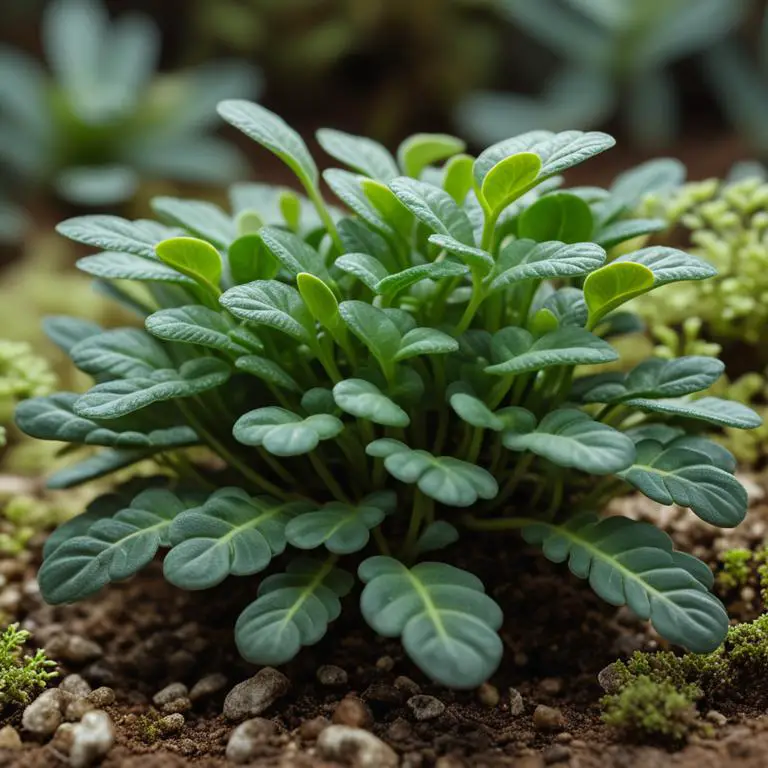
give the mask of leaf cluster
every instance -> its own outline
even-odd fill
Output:
[[[424,555],[456,542],[463,530],[521,530],[526,540],[585,580],[608,602],[628,606],[671,640],[700,653],[718,647],[729,625],[724,609],[709,592],[714,577],[703,563],[674,549],[670,537],[650,525],[619,517],[600,519],[604,501],[633,487],[662,504],[681,504],[711,524],[732,528],[745,517],[747,502],[731,453],[697,434],[703,426],[754,428],[760,419],[745,406],[715,398],[690,399],[721,376],[723,364],[706,356],[644,361],[630,372],[588,372],[619,358],[611,339],[638,326],[624,306],[630,299],[676,281],[705,279],[715,272],[705,261],[674,248],[624,246],[660,223],[628,215],[641,197],[680,175],[677,164],[661,161],[624,175],[611,189],[563,188],[560,173],[614,145],[605,133],[535,131],[500,142],[472,158],[458,138],[421,133],[406,140],[394,156],[373,140],[326,129],[316,136],[323,149],[343,166],[320,173],[302,138],[276,115],[248,101],[224,101],[219,114],[291,168],[304,193],[257,184],[234,187],[231,213],[209,203],[164,197],[153,201],[160,222],[90,215],[64,221],[60,233],[100,250],[77,264],[144,319],[144,327],[104,331],[92,323],[59,316],[46,324],[51,337],[95,383],[85,394],[63,393],[22,403],[15,418],[26,434],[89,450],[88,457],[50,477],[52,487],[75,486],[151,457],[173,471],[177,481],[102,497],[49,538],[39,578],[42,593],[52,604],[78,600],[131,575],[164,551],[164,575],[183,589],[207,589],[231,576],[261,576],[256,599],[238,618],[234,635],[245,659],[279,665],[322,638],[354,586],[357,569],[362,617],[382,636],[401,637],[407,653],[433,680],[456,687],[476,687],[500,663],[502,612],[475,575]],[[321,177],[345,207],[326,205],[320,185]],[[277,571],[272,563],[290,551],[287,567]]]

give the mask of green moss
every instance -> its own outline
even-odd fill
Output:
[[[753,573],[753,552],[748,549],[737,548],[726,551],[721,555],[722,569],[717,576],[718,587],[726,591],[741,588],[747,585]]]
[[[56,663],[48,658],[42,650],[38,650],[34,655],[23,655],[23,647],[31,633],[18,629],[18,624],[11,624],[0,636],[0,705],[14,704],[25,705],[32,699],[35,691],[46,687],[48,681],[58,674],[55,670]]]
[[[136,727],[138,738],[142,741],[148,744],[152,744],[160,738],[161,734],[161,728],[159,724],[161,717],[159,713],[154,709],[150,709],[147,713],[138,717],[136,721]]]

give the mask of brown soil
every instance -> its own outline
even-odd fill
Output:
[[[263,755],[249,766],[332,768],[313,754],[313,739],[300,725],[318,716],[332,717],[337,703],[348,694],[362,698],[373,715],[372,730],[403,757],[402,766],[452,768],[538,767],[553,764],[579,767],[750,766],[765,766],[768,761],[768,717],[763,716],[768,690],[760,680],[738,700],[715,702],[729,722],[711,739],[695,738],[683,751],[669,752],[659,747],[632,745],[600,724],[597,673],[610,662],[639,648],[658,648],[658,638],[626,612],[605,605],[567,571],[518,546],[511,536],[508,549],[493,556],[483,553],[484,540],[472,541],[471,556],[458,557],[490,584],[507,617],[502,635],[506,646],[504,663],[491,682],[501,696],[497,706],[483,705],[477,692],[450,692],[427,681],[404,655],[398,643],[380,639],[359,624],[353,598],[327,637],[283,670],[291,681],[291,691],[264,714],[278,726],[277,735],[263,742]],[[158,562],[130,582],[115,585],[82,604],[58,607],[44,606],[34,586],[34,564],[21,567],[17,559],[0,562],[0,570],[23,594],[17,613],[41,644],[60,633],[84,636],[102,645],[104,656],[84,667],[62,663],[62,673],[77,671],[93,684],[114,687],[118,702],[107,709],[117,728],[117,743],[103,763],[106,767],[225,766],[224,751],[232,726],[220,716],[223,697],[230,686],[252,675],[257,670],[238,658],[232,639],[232,627],[239,610],[253,598],[253,585],[243,580],[201,593],[184,593],[164,583]],[[768,516],[761,486],[752,482],[753,508],[746,524],[726,534],[698,523],[690,514],[658,507],[632,498],[618,504],[624,514],[659,519],[685,549],[711,558],[725,547],[755,544],[764,538]],[[180,681],[190,684],[212,671],[226,674],[230,684],[218,695],[194,707],[179,735],[153,741],[146,736],[152,695],[168,683]],[[417,723],[393,681],[404,674],[447,706],[438,719]],[[25,742],[22,752],[0,751],[0,767],[49,768],[67,765],[52,746]],[[533,711],[539,703],[559,708],[565,717],[565,729],[555,733],[540,733],[533,725]],[[318,684],[315,671],[321,664],[336,664],[348,673],[349,683],[336,689]],[[509,687],[521,692],[526,709],[519,716],[509,713]],[[735,611],[748,614],[756,608],[740,602]]]

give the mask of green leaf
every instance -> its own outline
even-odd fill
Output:
[[[164,576],[169,582],[182,589],[195,590],[210,588],[224,581],[229,575],[246,576],[263,571],[275,556],[282,554],[286,546],[285,527],[292,516],[306,508],[302,503],[282,503],[266,497],[249,498],[237,488],[223,488],[216,492],[201,506],[186,510],[175,517],[170,529],[170,542],[173,547],[163,562]]]
[[[375,230],[387,236],[395,236],[395,231],[378,210],[370,201],[364,193],[362,183],[366,181],[367,177],[338,169],[329,169],[323,172],[323,178],[334,193],[344,203],[367,224]]]
[[[427,552],[443,549],[458,541],[460,537],[458,531],[454,526],[447,522],[442,520],[438,520],[428,525],[424,530],[417,540],[416,549],[417,554],[421,555]]]
[[[113,280],[134,280],[138,281],[175,283],[184,286],[195,286],[195,281],[172,268],[156,261],[124,253],[103,253],[78,259],[76,263],[77,268],[95,277]]]
[[[142,461],[152,456],[155,451],[149,451],[142,449],[105,449],[97,452],[82,461],[59,470],[47,478],[46,487],[53,490],[60,490],[72,488],[102,477]]]
[[[221,304],[235,316],[255,325],[262,325],[276,329],[300,341],[307,342],[314,337],[314,322],[299,293],[295,288],[274,280],[260,280],[231,288],[220,297]]]
[[[308,453],[315,449],[321,440],[326,440],[337,436],[343,429],[343,423],[334,416],[326,414],[311,415],[305,418],[280,407],[264,407],[250,411],[239,418],[233,427],[233,434],[236,440],[242,444],[262,447],[271,454],[278,456],[295,456]]]
[[[541,370],[548,367],[562,365],[581,365],[600,364],[617,360],[618,354],[609,343],[584,329],[573,327],[560,328],[537,339],[530,332],[518,327],[508,327],[496,333],[493,338],[492,347],[492,356],[493,364],[485,368],[485,372],[495,375],[516,374]]]
[[[209,202],[194,200],[188,200],[170,197],[156,197],[151,200],[151,207],[158,215],[187,230],[195,236],[209,242],[218,248],[227,249],[237,236],[236,228],[232,218],[219,207]]]
[[[38,439],[103,446],[122,449],[152,449],[157,450],[194,445],[200,442],[193,428],[167,419],[161,419],[155,413],[153,419],[97,422],[75,415],[74,406],[80,395],[73,393],[61,392],[47,397],[32,398],[19,404],[15,413],[16,424],[25,433]]]
[[[450,405],[462,420],[474,427],[479,428],[500,431],[504,428],[505,422],[490,410],[482,400],[466,392],[456,392],[449,397]]]
[[[230,245],[228,251],[228,260],[234,282],[239,286],[256,280],[270,280],[278,274],[280,268],[280,264],[271,253],[260,236],[254,233],[241,236]]]
[[[93,246],[103,250],[136,255],[156,261],[155,246],[163,240],[178,235],[178,231],[148,220],[130,221],[116,216],[102,215],[89,215],[67,219],[55,228],[61,235],[80,243]]]
[[[38,574],[38,581],[42,593],[47,603],[56,604],[75,602],[96,593],[108,583],[125,579],[139,571],[152,560],[160,547],[168,545],[168,531],[175,516],[185,509],[185,504],[169,491],[153,489],[140,493],[127,508],[123,509],[110,518],[100,519],[90,526],[84,535],[76,536],[57,547],[44,562]]]
[[[453,156],[445,165],[443,181],[443,187],[460,206],[463,203],[473,186],[472,166],[473,168],[474,158],[469,155],[462,154]]]
[[[220,253],[209,243],[196,238],[186,237],[181,237],[165,240],[158,244],[155,249],[158,256],[161,261],[179,272],[189,277],[216,296],[220,294],[219,286],[222,273],[222,265]]]
[[[264,227],[260,230],[259,235],[270,252],[293,278],[302,271],[330,280],[322,258],[314,249],[295,234],[273,227]]]
[[[361,609],[366,622],[380,635],[387,637],[401,636],[405,651],[427,676],[437,683],[455,688],[473,689],[486,681],[498,667],[503,653],[503,646],[497,632],[503,622],[503,615],[497,604],[485,594],[482,583],[471,574],[443,563],[424,562],[410,569],[390,557],[371,557],[360,565],[358,575],[366,585],[361,596]]]
[[[595,421],[585,413],[576,409],[565,408],[549,412],[536,426],[535,421],[526,423],[519,419],[517,424],[509,427],[503,432],[502,441],[505,447],[514,451],[530,451],[562,467],[571,467],[590,474],[601,475],[615,474],[631,466],[635,458],[635,447],[631,438],[607,425]]]
[[[401,334],[396,325],[384,311],[362,301],[344,301],[339,306],[339,311],[344,321],[352,332],[370,351],[379,361],[385,364],[392,360],[399,351],[401,340]]]
[[[368,455],[384,459],[384,465],[389,474],[404,483],[415,484],[427,496],[447,506],[467,507],[476,503],[479,498],[486,499],[493,499],[498,494],[498,485],[492,475],[480,467],[452,457],[436,456],[424,450],[413,450],[403,443],[394,439],[384,438],[369,443],[365,450]]]
[[[523,280],[578,277],[588,275],[601,267],[607,257],[604,249],[593,243],[565,244],[557,241],[537,243],[533,240],[523,239],[513,241],[503,248],[497,267],[498,273],[489,286],[489,291],[496,291]]]
[[[624,401],[624,404],[650,412],[659,413],[702,421],[720,426],[744,429],[752,429],[761,426],[762,420],[760,416],[751,409],[739,402],[713,397],[703,397],[695,400],[681,399],[662,399],[656,400],[644,398],[634,398]]]
[[[545,556],[554,562],[568,561],[571,572],[581,578],[588,579],[591,587],[600,597],[613,605],[627,605],[641,620],[649,620],[662,637],[695,653],[709,653],[719,647],[725,637],[729,624],[728,617],[721,603],[674,557],[671,539],[652,525],[614,516],[598,522],[593,515],[578,517],[562,527],[546,523],[536,523],[523,530],[525,541],[542,546]]]
[[[277,156],[303,181],[316,186],[319,179],[317,167],[305,143],[298,133],[286,124],[284,120],[260,105],[243,100],[232,99],[220,102],[217,107],[217,111],[223,119]]]
[[[436,329],[423,327],[425,328],[415,328],[404,334],[400,343],[400,348],[394,359],[400,361],[422,355],[447,354],[458,351],[459,347],[458,341],[447,334]]]
[[[584,243],[591,240],[594,227],[593,215],[587,203],[575,195],[563,192],[545,195],[522,212],[518,222],[518,237],[529,238],[538,242],[559,241],[566,243]]]
[[[669,360],[651,358],[642,362],[627,374],[619,373],[599,374],[594,377],[585,377],[576,381],[572,392],[584,403],[616,403],[631,398],[667,398],[678,397],[708,389],[722,374],[725,367],[723,363],[715,358],[699,356],[685,356]]]
[[[385,183],[369,179],[362,179],[360,184],[365,196],[384,219],[394,230],[406,238],[410,237],[414,223],[413,215],[400,201]]]
[[[375,289],[377,293],[390,297],[403,290],[425,279],[430,279],[436,281],[448,277],[459,277],[465,275],[470,270],[465,265],[452,261],[444,260],[436,262],[430,262],[411,267],[395,274],[389,275],[376,284]]]
[[[230,370],[228,364],[214,358],[203,358],[183,363],[178,371],[168,369],[155,371],[148,375],[98,384],[79,398],[75,405],[75,412],[78,416],[97,419],[114,419],[130,414],[155,403],[182,398],[190,397],[220,386],[229,378]]]
[[[654,273],[645,265],[617,260],[591,273],[584,282],[584,297],[589,311],[588,328],[594,328],[601,319],[624,303],[653,289],[655,284]]]
[[[654,287],[659,287],[672,282],[690,280],[701,280],[716,276],[718,272],[712,265],[700,258],[677,249],[663,246],[651,246],[617,258],[613,264],[640,264],[652,272],[654,279]]]
[[[670,191],[680,186],[685,181],[686,168],[679,160],[668,158],[659,158],[641,164],[619,175],[612,184],[609,196],[601,213],[602,220],[612,220],[624,212],[634,210],[649,195]]]
[[[266,665],[280,665],[292,659],[303,646],[315,644],[326,634],[328,624],[340,616],[341,608],[339,599],[350,592],[354,580],[348,572],[330,567],[325,563],[307,558],[300,558],[290,563],[287,573],[273,575],[261,581],[258,599],[249,605],[238,618],[235,628],[235,637],[239,652],[249,662]]]
[[[317,276],[303,272],[297,275],[297,286],[302,299],[313,317],[323,326],[330,329],[336,328],[340,322],[337,299],[329,287]]]
[[[364,253],[347,253],[340,257],[335,262],[335,266],[343,271],[356,277],[374,293],[378,293],[377,289],[377,285],[389,275],[383,264],[374,257]]]
[[[388,504],[382,508],[377,502],[377,494],[371,494],[355,506],[338,502],[331,502],[323,506],[320,510],[305,512],[292,519],[286,527],[286,535],[289,543],[294,547],[307,550],[325,546],[328,551],[337,554],[351,554],[365,548],[370,538],[370,531],[382,522],[386,514],[386,510],[395,500],[394,492],[385,492]]]
[[[42,328],[47,337],[63,351],[68,355],[70,350],[79,342],[103,332],[102,327],[94,322],[78,318],[65,316],[45,316],[42,321]]]
[[[460,259],[469,267],[478,271],[481,276],[485,276],[494,269],[495,263],[491,254],[484,250],[473,246],[467,245],[450,236],[433,234],[429,238],[429,242],[445,250]]]
[[[403,205],[433,232],[452,237],[462,243],[474,246],[474,236],[471,222],[464,212],[447,192],[430,184],[405,177],[399,177],[390,182],[390,188]]]
[[[357,172],[386,183],[400,173],[393,157],[381,144],[368,138],[356,136],[337,130],[324,128],[317,131],[316,136],[321,147],[331,156]]]
[[[731,473],[727,456],[724,466],[717,446],[702,438],[696,437],[680,436],[665,445],[653,440],[640,440],[637,444],[637,455],[633,465],[618,475],[653,500],[661,504],[688,507],[702,520],[722,528],[733,528],[746,517],[748,499],[746,491]]]
[[[336,405],[345,412],[358,418],[363,418],[378,424],[395,427],[407,427],[410,423],[410,419],[407,413],[373,384],[361,379],[347,379],[336,384],[333,389],[333,395]]]
[[[593,237],[594,241],[604,248],[609,249],[619,244],[635,238],[664,231],[668,225],[663,219],[629,219],[616,221],[597,230]]]
[[[588,312],[583,292],[576,288],[564,287],[559,289],[545,300],[543,307],[551,312],[557,320],[560,326],[578,327],[582,328],[587,324]]]
[[[173,363],[161,345],[144,331],[132,328],[125,328],[105,332],[89,337],[78,343],[70,350],[70,356],[73,362],[79,369],[96,377],[128,378],[150,375],[153,371],[172,367]]]
[[[509,156],[491,168],[483,180],[481,188],[481,196],[491,212],[496,216],[532,187],[536,182],[542,167],[541,159],[538,155],[526,152]],[[549,239],[564,239],[557,237]]]
[[[465,150],[465,144],[461,139],[445,134],[418,133],[411,136],[402,142],[398,148],[397,154],[399,165],[405,175],[418,179],[424,169],[428,166],[449,158]]]
[[[145,319],[145,326],[152,335],[163,340],[196,345],[234,355],[246,355],[254,349],[259,350],[262,346],[258,339],[245,329],[238,328],[235,322],[225,314],[200,305],[199,304],[157,311]],[[248,347],[243,343],[247,337]]]
[[[235,363],[236,368],[257,377],[270,384],[280,388],[295,392],[302,392],[298,384],[280,365],[269,359],[253,355],[238,358]]]

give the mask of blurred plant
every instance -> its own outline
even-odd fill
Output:
[[[57,676],[56,662],[48,658],[43,650],[39,650],[33,655],[22,655],[24,646],[31,634],[27,631],[19,629],[18,624],[10,624],[0,636],[0,710],[9,704],[25,705],[30,702],[36,690],[45,688],[49,680]]]
[[[0,246],[17,243],[20,240],[27,226],[27,220],[25,215],[19,207],[14,205],[4,198],[0,197]]]
[[[464,131],[480,143],[499,140],[510,133],[544,127],[555,131],[572,124],[584,128],[599,126],[619,111],[630,140],[645,146],[662,146],[677,136],[679,113],[677,89],[668,69],[672,63],[695,54],[705,53],[712,45],[726,37],[744,18],[752,0],[535,0],[499,0],[512,22],[557,55],[563,61],[539,98],[495,92],[479,92],[470,96],[458,109],[457,119]]]
[[[45,52],[52,71],[50,76],[31,56],[3,45],[0,49],[0,167],[5,167],[24,184],[51,185],[61,197],[77,204],[115,204],[131,197],[142,177],[153,176],[188,182],[225,183],[241,175],[245,163],[240,154],[224,142],[208,134],[215,103],[230,95],[254,95],[260,89],[257,73],[247,65],[233,62],[218,63],[182,73],[155,75],[160,45],[158,30],[150,18],[132,14],[111,22],[104,6],[97,0],[53,0],[44,11],[42,36]]]

